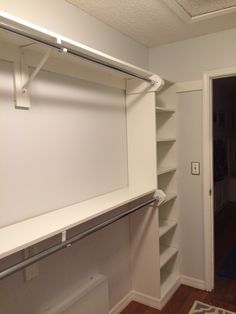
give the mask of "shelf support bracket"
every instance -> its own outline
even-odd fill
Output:
[[[14,74],[15,96],[15,107],[18,108],[25,109],[29,109],[30,107],[30,100],[28,88],[36,76],[44,65],[48,59],[51,53],[51,48],[47,50],[40,62],[33,72],[29,78],[29,75],[28,66],[24,61],[24,59],[23,48],[20,48],[19,52],[19,56],[15,62],[14,60]]]
[[[14,85],[15,91],[14,95],[15,107],[18,108],[25,109],[29,109],[30,107],[30,101],[28,93],[24,93],[22,92],[22,88],[23,82],[27,80],[28,78],[28,66],[24,63],[23,58],[23,49],[19,48],[19,54],[17,58],[14,62]]]
[[[34,79],[37,75],[41,69],[47,61],[51,53],[51,49],[48,49],[38,65],[33,72],[26,82],[24,84],[22,88],[22,92],[25,93],[26,93],[29,86]]]

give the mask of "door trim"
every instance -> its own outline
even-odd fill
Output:
[[[213,153],[212,146],[213,148],[212,113],[212,79],[227,77],[236,75],[236,67],[230,67],[232,68],[227,68],[204,72],[203,75],[203,115],[202,119],[203,123],[203,196],[204,218],[204,241],[205,245],[204,250],[204,257],[205,282],[207,291],[211,291],[214,287],[214,216],[213,197],[214,193],[213,178]]]

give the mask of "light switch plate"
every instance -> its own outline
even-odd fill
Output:
[[[194,175],[200,175],[200,162],[191,162],[191,174]]]

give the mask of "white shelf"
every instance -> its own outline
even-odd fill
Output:
[[[63,231],[81,224],[119,207],[148,194],[154,192],[154,188],[142,188],[142,190],[134,190],[127,187],[95,198],[50,212],[15,224],[10,225],[0,229],[0,258],[3,258],[41,241],[51,237]]]
[[[9,14],[3,11],[0,11],[0,21],[19,28],[24,31],[28,32],[41,38],[47,40],[54,42],[61,42],[61,44],[67,48],[71,48],[77,52],[82,54],[88,56],[105,63],[118,67],[123,68],[138,75],[146,77],[150,77],[154,74],[151,72],[111,56],[102,52],[89,47],[79,42],[56,33],[42,27]],[[16,36],[6,32],[8,39],[13,38],[14,42],[16,41]],[[32,40],[24,39],[24,44],[32,43]],[[121,73],[119,72],[114,72],[113,70],[112,74],[117,73],[120,77]],[[126,74],[122,74],[123,77],[130,77]],[[60,54],[65,55],[65,59],[67,54]]]
[[[161,268],[174,256],[178,253],[178,250],[179,249],[168,246],[160,246],[160,268]]]
[[[177,193],[171,192],[172,193],[167,193],[167,196],[164,202],[160,205],[159,206],[159,207],[163,205],[164,204],[165,204],[173,199],[175,199],[177,197]]]
[[[178,224],[177,223],[176,221],[165,220],[161,220],[160,218],[159,223],[159,237],[161,237],[171,230],[171,229],[176,228],[174,227]]]
[[[157,139],[158,144],[159,143],[164,142],[175,142],[176,140],[176,138],[174,137],[160,137],[158,138]]]
[[[175,110],[170,108],[165,108],[156,106],[156,112],[161,113],[175,113]]]
[[[161,175],[167,173],[176,171],[178,169],[175,167],[162,167],[158,169],[157,174],[157,175]]]
[[[179,280],[180,280],[179,274],[178,274],[174,272],[175,273],[170,273],[170,274],[166,280],[161,284],[161,297],[164,298],[166,294],[168,294],[171,289],[173,289],[174,286],[179,284]]]

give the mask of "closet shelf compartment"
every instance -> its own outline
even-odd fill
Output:
[[[176,140],[176,138],[174,137],[159,137],[156,139],[157,143],[168,142],[175,142]]]
[[[176,227],[177,226],[177,222],[176,221],[164,220],[160,219],[159,222],[159,238],[161,238],[163,236],[172,229]]]
[[[175,286],[177,286],[178,287],[180,283],[180,277],[178,273],[170,273],[170,274],[166,280],[162,283],[161,284],[161,295],[163,299],[166,295],[167,295],[169,291],[173,289],[173,291]]]
[[[174,256],[178,253],[178,248],[176,248],[168,246],[160,246],[160,268],[161,268]]]
[[[4,227],[0,229],[0,259],[10,255],[62,232],[86,222],[94,218],[98,217],[132,201],[136,200],[155,191],[153,188],[149,188],[140,190],[134,190],[128,187],[104,195],[69,206],[38,216]]]
[[[177,198],[177,193],[171,192],[173,193],[167,193],[167,196],[165,200],[162,204],[159,205],[159,207],[163,205],[176,198]]]
[[[156,112],[161,113],[168,113],[172,114],[175,113],[175,110],[171,108],[167,108],[161,107],[156,106]]]
[[[161,167],[163,168],[159,168],[157,172],[157,174],[158,176],[164,174],[171,172],[173,172],[177,170],[177,168],[175,167]]]

